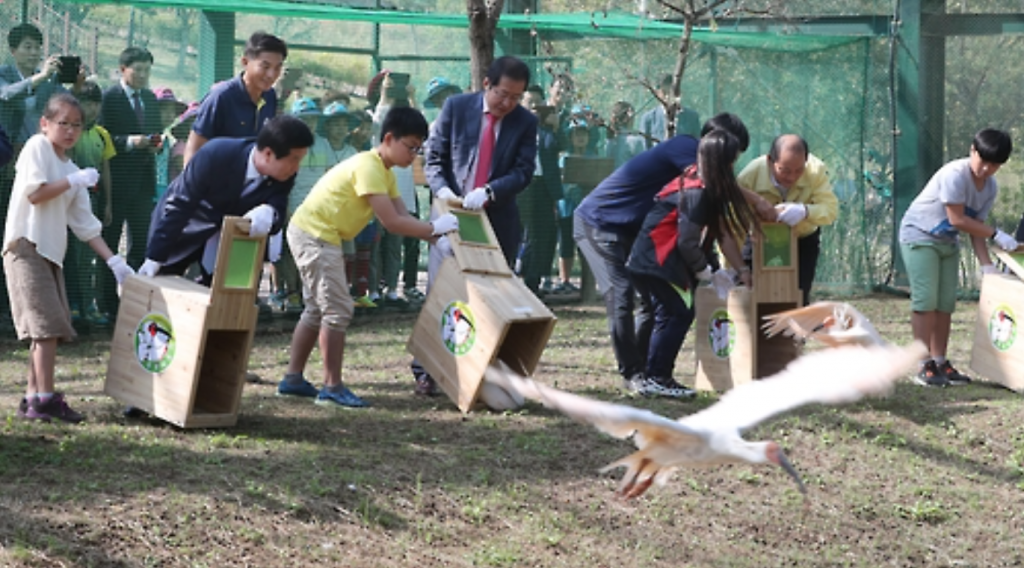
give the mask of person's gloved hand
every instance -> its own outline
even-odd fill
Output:
[[[142,276],[155,277],[163,265],[161,263],[150,259],[146,259],[140,268],[137,274]]]
[[[996,245],[1000,248],[1006,251],[1014,251],[1018,247],[1018,243],[1013,237],[999,229],[997,229],[996,233],[992,238]]]
[[[436,198],[440,200],[446,201],[452,199],[457,199],[458,197],[454,193],[449,187],[445,186],[440,189],[436,194]]]
[[[119,255],[112,255],[106,262],[113,274],[118,284],[122,284],[127,277],[136,273],[127,263],[124,258]]]
[[[458,219],[453,213],[447,213],[440,216],[431,222],[433,228],[432,232],[432,236],[438,236],[458,230]]]
[[[981,271],[983,275],[988,274],[998,274],[999,270],[995,266],[991,264],[980,265]]]
[[[272,227],[276,213],[274,208],[267,204],[262,204],[248,211],[243,217],[250,220],[250,226],[249,237],[255,237],[266,236]]]
[[[71,189],[75,190],[88,188],[94,186],[98,182],[99,174],[96,168],[89,167],[91,168],[85,168],[68,175],[67,180]]]
[[[776,206],[778,214],[778,221],[789,225],[794,226],[807,217],[807,209],[805,205],[798,203],[783,203]]]
[[[696,276],[699,282],[706,282],[710,281],[713,275],[711,265],[707,265],[703,270],[696,274]]]
[[[736,272],[731,269],[720,269],[711,276],[711,282],[715,289],[719,299],[726,300],[730,291],[735,285]]]
[[[478,210],[482,209],[488,200],[488,194],[486,188],[480,187],[473,190],[463,198],[463,208],[469,210]]]

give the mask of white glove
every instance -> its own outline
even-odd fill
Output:
[[[996,245],[1000,248],[1006,251],[1014,251],[1018,246],[1018,242],[1011,236],[999,229],[997,229],[996,233],[992,238]]]
[[[458,197],[454,193],[449,187],[445,186],[440,189],[436,194],[436,198],[441,200],[446,201],[450,199],[457,199]]]
[[[478,210],[482,209],[488,200],[487,190],[482,186],[471,191],[470,193],[463,197],[463,208],[469,210]]]
[[[999,270],[995,266],[991,264],[980,265],[981,271],[983,275],[988,274],[998,274]]]
[[[113,255],[106,261],[108,266],[111,270],[118,284],[122,284],[127,277],[136,273],[127,263],[124,258],[119,255]]]
[[[146,259],[138,271],[137,275],[151,277],[155,277],[162,267],[161,263],[150,259]]]
[[[783,203],[775,206],[778,216],[778,221],[794,226],[807,217],[807,209],[805,205],[798,203]]]
[[[431,236],[438,236],[458,230],[459,223],[457,217],[451,213],[447,213],[440,216],[431,222],[433,228]]]
[[[70,188],[75,190],[88,188],[94,186],[98,182],[99,174],[95,168],[90,167],[90,168],[81,169],[67,176],[67,180],[70,186]]]
[[[726,300],[730,291],[735,285],[736,272],[731,269],[720,269],[711,276],[711,282],[717,293],[719,299]]]
[[[262,204],[248,211],[243,217],[250,220],[250,226],[249,237],[256,237],[268,235],[272,227],[276,212],[274,208],[267,204]]]
[[[700,272],[696,276],[699,282],[707,282],[711,280],[713,274],[710,265],[708,265]]]

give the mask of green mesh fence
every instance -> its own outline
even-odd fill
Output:
[[[727,110],[743,118],[751,132],[752,145],[737,167],[767,151],[770,141],[779,133],[796,132],[808,139],[811,150],[827,164],[840,205],[839,221],[824,230],[816,287],[819,292],[846,294],[893,284],[891,243],[898,223],[893,210],[893,129],[889,38],[876,36],[814,36],[786,33],[740,33],[724,25],[715,30],[696,30],[682,87],[684,105],[695,109],[702,119]],[[199,0],[137,1],[133,12],[120,3],[28,1],[30,19],[46,30],[49,52],[81,53],[104,88],[117,80],[116,54],[130,43],[147,46],[156,57],[151,86],[171,86],[181,99],[198,99],[203,78],[213,76],[213,58],[200,56],[215,45],[200,31],[204,21],[196,8],[238,12],[234,24],[235,72],[242,41],[254,30],[263,29],[279,35],[294,46],[288,65],[304,69],[303,93],[318,97],[330,88],[352,93],[357,108],[367,103],[358,98],[378,66],[409,74],[420,101],[432,76],[443,76],[464,87],[470,82],[464,1],[411,2],[409,8],[434,8],[435,12],[361,10],[315,3],[262,0],[204,2]],[[613,103],[622,99],[632,104],[638,116],[656,104],[639,80],[651,81],[674,68],[680,27],[625,15],[600,13],[503,15],[499,27],[498,54],[506,50],[532,63],[536,81],[546,89],[555,73],[570,71],[578,88],[576,98],[607,118]],[[1024,54],[1024,38],[1015,34],[979,35],[949,38],[946,44],[946,107],[943,143],[945,161],[966,155],[973,133],[986,125],[1006,128],[1018,139],[1022,100],[1018,93],[1024,76],[1004,64]],[[1024,206],[1019,157],[1004,166],[997,177],[1002,190],[992,221],[1011,233]],[[971,254],[964,253],[961,284],[965,294],[977,290],[976,264]],[[20,3],[0,2],[0,13],[9,23],[20,20]],[[885,21],[889,2],[876,2],[865,5]],[[971,5],[974,10],[1004,10],[996,5]],[[831,13],[856,14],[856,7]],[[921,125],[925,136],[936,125]],[[424,110],[429,121],[438,111]]]

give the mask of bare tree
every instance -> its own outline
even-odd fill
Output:
[[[667,138],[675,136],[676,117],[680,109],[681,83],[685,72],[691,45],[693,27],[702,21],[709,20],[713,23],[714,17],[728,17],[739,13],[767,15],[778,11],[784,0],[770,0],[761,3],[759,8],[748,7],[743,0],[656,0],[659,5],[683,20],[683,30],[679,45],[675,67],[672,74],[672,92],[664,98],[655,85],[646,80],[641,82],[663,106],[666,112]]]
[[[471,49],[471,70],[472,88],[480,91],[487,70],[494,58],[494,42],[497,25],[505,0],[467,0],[467,9],[469,21],[469,27],[468,31]]]

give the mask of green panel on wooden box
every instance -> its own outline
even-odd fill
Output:
[[[763,233],[762,250],[762,258],[766,267],[787,267],[792,266],[792,262],[790,244],[790,233],[791,229],[788,225],[779,224],[775,225],[766,225],[762,226]]]
[[[481,214],[456,211],[451,211],[459,220],[459,236],[464,243],[491,244],[488,233],[485,228]]]
[[[258,258],[260,241],[235,239],[230,246],[227,262],[227,270],[224,281],[224,287],[229,288],[249,289],[255,287],[256,265],[263,260]]]

